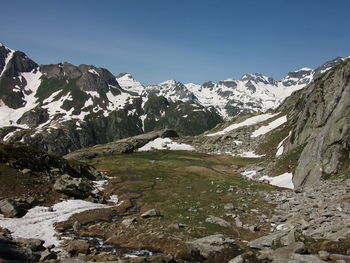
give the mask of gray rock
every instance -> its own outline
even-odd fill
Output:
[[[40,261],[52,260],[57,259],[57,254],[55,252],[51,251],[48,249],[44,250],[42,253],[41,251],[40,257]]]
[[[320,250],[318,253],[318,255],[321,260],[328,261],[330,258],[330,253],[326,251]]]
[[[244,263],[244,258],[240,255],[230,260],[228,263]]]
[[[78,221],[76,221],[74,222],[72,227],[75,232],[78,232],[79,231],[81,227],[81,223]]]
[[[141,214],[141,217],[144,218],[156,217],[161,216],[160,212],[156,209],[151,209]]]
[[[234,244],[234,240],[225,236],[221,234],[216,234],[218,235],[213,235],[201,238],[195,240],[190,242],[186,242],[187,245],[193,252],[198,253],[205,258],[207,258],[214,253],[220,252],[222,250],[229,245],[230,245]]]
[[[14,201],[8,199],[4,199],[0,201],[0,210],[2,214],[6,217],[11,217],[9,218],[17,217],[21,217],[25,215],[27,211],[24,209],[18,206]]]
[[[249,247],[254,248],[261,249],[271,247],[274,241],[275,241],[286,235],[287,235],[287,233],[283,231],[278,231],[266,236],[264,236],[249,242],[248,245]]]
[[[136,221],[136,218],[132,218],[128,219],[124,219],[121,223],[122,224],[125,226],[129,227],[130,226],[135,223],[136,223],[137,219]]]
[[[230,227],[231,225],[230,223],[225,220],[224,219],[213,216],[208,216],[210,217],[206,218],[205,222],[209,222],[210,223],[219,225],[223,227]]]
[[[54,185],[54,189],[57,191],[62,193],[66,195],[78,198],[84,198],[88,197],[93,189],[92,183],[87,180],[83,178],[75,178],[67,174],[64,174],[57,179]]]
[[[224,209],[227,210],[234,210],[234,207],[232,203],[228,203],[224,205]]]

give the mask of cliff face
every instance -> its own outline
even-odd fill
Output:
[[[290,151],[298,146],[304,145],[304,148],[299,159],[293,178],[294,185],[298,187],[316,182],[323,175],[330,175],[338,173],[346,167],[349,158],[350,140],[350,58],[318,78],[306,88],[295,93],[290,97],[281,105],[280,110],[290,108],[291,110],[288,116],[289,121],[294,124],[291,134],[285,146],[286,151]]]

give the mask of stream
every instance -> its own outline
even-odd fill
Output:
[[[78,235],[73,229],[73,227],[67,229],[61,234],[76,240],[81,240],[88,241],[91,247],[95,248],[96,252],[107,252],[118,255],[126,257],[143,257],[152,256],[157,253],[144,249],[130,249],[118,247],[117,245],[105,244],[105,240],[103,238],[96,236],[86,236]],[[129,199],[131,204],[131,206],[127,209],[125,214],[121,215],[116,215],[111,218],[110,222],[116,222],[121,220],[126,217],[135,215],[141,211],[137,204],[137,199],[142,198],[143,196],[142,192],[146,190],[152,190],[156,184],[154,183],[149,187],[143,189],[138,197],[134,197]],[[88,223],[83,225],[84,227],[107,222],[102,220],[100,221],[96,221]]]

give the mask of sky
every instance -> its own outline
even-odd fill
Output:
[[[175,79],[185,83],[192,82],[200,84],[209,80],[216,81],[228,78],[239,78],[245,73],[259,73],[279,79],[289,72],[302,67],[314,68],[329,60],[339,56],[350,56],[350,1],[346,0],[219,0],[99,0],[62,0],[58,1],[38,0],[0,0],[1,11],[0,34],[0,42],[13,49],[22,51],[39,64],[49,64],[67,61],[73,64],[89,64],[106,68],[114,74],[125,72],[131,73],[135,78],[145,84],[156,83],[171,79]]]

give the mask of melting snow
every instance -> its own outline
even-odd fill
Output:
[[[29,210],[25,216],[21,218],[6,218],[0,217],[0,226],[9,229],[12,233],[14,237],[29,238],[37,238],[45,241],[45,246],[49,246],[53,244],[57,247],[61,243],[56,236],[56,232],[54,228],[54,224],[68,220],[73,215],[88,210],[103,208],[108,208],[109,206],[101,204],[98,204],[81,200],[67,200],[56,204],[52,207],[54,211],[50,212],[48,207],[37,206]]]
[[[247,151],[249,152],[244,152],[240,154],[239,155],[239,156],[249,158],[259,158],[264,156],[266,155],[258,155],[256,154],[252,151]]]
[[[214,133],[208,134],[205,136],[213,136],[222,135],[227,133],[235,129],[245,126],[249,126],[257,124],[273,117],[278,115],[279,113],[274,114],[266,113],[268,114],[263,114],[249,118],[244,121],[239,123],[235,123],[227,127],[221,131],[216,132]]]
[[[185,144],[181,144],[174,142],[169,138],[158,138],[148,143],[142,147],[137,150],[139,151],[143,151],[162,150],[186,150],[190,151],[195,149],[190,145]]]
[[[287,137],[282,140],[278,145],[277,148],[276,157],[282,155],[284,150],[284,148],[283,144],[288,138],[291,134],[291,131],[290,131]]]
[[[257,137],[259,136],[267,133],[278,127],[288,121],[286,116],[283,116],[271,122],[267,125],[266,126],[262,126],[252,133],[251,137]]]
[[[261,180],[265,180],[269,181],[269,184],[274,185],[280,187],[288,188],[290,189],[294,189],[294,185],[292,181],[293,175],[292,173],[285,173],[274,177],[264,176],[258,179]]]

